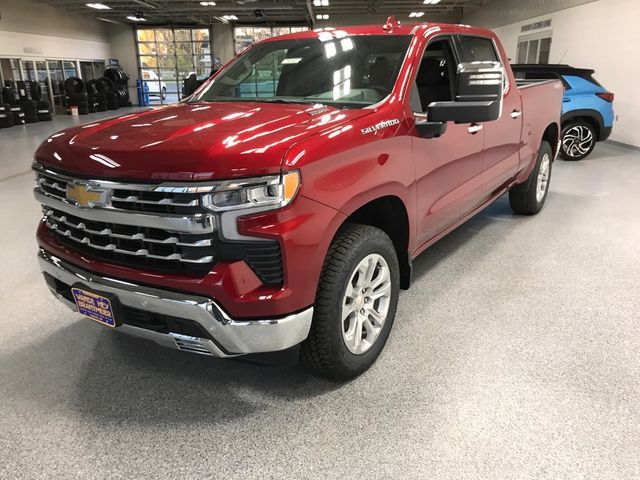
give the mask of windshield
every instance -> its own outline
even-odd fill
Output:
[[[207,89],[190,99],[190,102],[242,101],[300,103],[321,103],[343,108],[359,108],[376,103],[389,95],[394,85],[410,41],[411,36],[349,36],[339,31],[332,32],[322,31],[315,38],[275,41],[264,43],[251,48],[214,79]]]

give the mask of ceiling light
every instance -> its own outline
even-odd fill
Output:
[[[436,5],[436,4],[440,3],[441,0],[424,0],[423,4],[428,5]]]
[[[321,6],[325,7],[329,6],[329,0],[314,0],[313,5],[317,7],[321,7]]]
[[[329,15],[327,14],[317,14],[316,17],[317,20],[327,20],[329,19]]]
[[[237,21],[238,19],[239,18],[235,15],[225,15],[222,17],[224,20],[231,21]]]
[[[87,7],[99,10],[106,10],[111,9],[110,7],[104,4],[100,3],[86,3],[86,5]]]
[[[126,17],[127,19],[136,22],[146,22],[146,19],[142,17],[137,17],[132,15]]]
[[[424,12],[411,12],[409,15],[410,18],[418,18],[423,16],[424,14]]]
[[[216,4],[216,2],[214,1],[202,1],[201,0],[200,5],[205,6],[215,6]]]

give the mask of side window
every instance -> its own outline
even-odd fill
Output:
[[[497,62],[502,64],[502,62],[491,39],[483,37],[478,37],[461,35],[457,38],[459,39],[461,62]],[[507,91],[509,86],[508,78],[505,71],[503,82],[503,91]]]
[[[492,40],[487,38],[467,36],[460,36],[460,53],[462,58],[462,62],[469,62],[486,61],[501,62],[494,47]]]
[[[412,98],[412,106],[416,112],[419,96],[420,111],[424,113],[430,103],[438,101],[451,101],[453,98],[453,82],[455,81],[456,67],[453,52],[449,40],[436,40],[428,45],[425,51],[416,77],[416,81]]]

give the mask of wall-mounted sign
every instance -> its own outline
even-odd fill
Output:
[[[525,25],[524,24],[521,28],[521,32],[526,32],[543,28],[550,27],[552,22],[551,19],[541,21]]]

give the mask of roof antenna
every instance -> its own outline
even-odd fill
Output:
[[[394,28],[400,25],[400,23],[396,18],[394,15],[388,17],[384,26],[383,25],[383,30],[387,31],[391,31]]]

